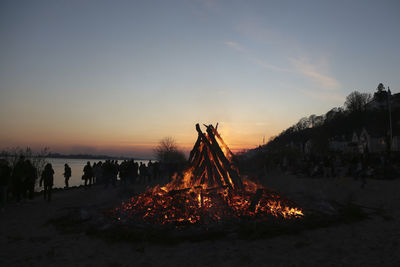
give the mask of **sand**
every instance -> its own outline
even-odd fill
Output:
[[[9,203],[4,212],[0,213],[0,245],[0,266],[400,266],[400,187],[400,179],[388,181],[368,180],[365,188],[360,188],[361,182],[348,178],[324,179],[297,178],[294,176],[281,174],[270,174],[261,182],[285,195],[300,202],[303,198],[312,197],[323,204],[324,200],[351,201],[363,206],[383,208],[385,216],[371,213],[369,219],[349,224],[336,224],[323,228],[307,230],[295,235],[282,235],[271,238],[248,240],[238,239],[234,237],[211,241],[193,242],[184,242],[174,245],[164,245],[147,242],[133,243],[121,242],[115,243],[81,233],[62,233],[54,225],[45,223],[51,219],[66,215],[71,208],[90,208],[111,205],[124,197],[119,188],[105,189],[99,186],[86,190],[80,188],[54,193],[52,203],[47,203],[40,197],[21,204]]]

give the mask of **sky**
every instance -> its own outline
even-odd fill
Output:
[[[354,91],[373,93],[381,82],[395,93],[400,92],[400,1],[224,1],[213,0],[152,1],[93,1],[89,0],[9,1],[0,0],[0,149],[29,146],[34,149],[49,147],[52,152],[120,155],[152,159],[154,148],[162,138],[169,136],[174,138],[181,149],[187,151],[191,149],[197,137],[194,124],[219,124],[219,131],[232,150],[238,151],[255,147],[294,124],[301,118],[312,114],[323,115],[332,108],[343,106],[346,96]]]

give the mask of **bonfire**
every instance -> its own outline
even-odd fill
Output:
[[[140,194],[132,197],[119,206],[108,212],[116,221],[126,222],[181,226],[199,224],[223,223],[246,218],[252,218],[266,220],[274,218],[289,219],[295,219],[303,216],[303,211],[290,201],[261,185],[245,177],[240,175],[238,167],[235,163],[233,154],[217,131],[218,125],[205,125],[206,132],[202,132],[200,125],[196,124],[198,138],[190,154],[188,167],[184,172],[175,174],[170,182],[164,186],[158,186],[151,188]]]

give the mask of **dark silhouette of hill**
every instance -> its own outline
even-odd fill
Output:
[[[389,138],[390,133],[389,112],[389,105],[391,112],[393,137],[400,135],[400,93],[391,95],[390,90],[386,91],[382,84],[379,84],[377,90],[373,98],[367,93],[352,92],[347,98],[343,108],[341,107],[333,108],[325,114],[320,116],[312,115],[301,119],[294,125],[281,132],[278,136],[271,138],[267,144],[257,149],[265,150],[273,152],[295,147],[302,151],[307,141],[312,140],[316,152],[323,153],[328,151],[328,142],[332,140],[351,140],[353,133],[359,134],[364,128],[371,136],[378,137],[385,137]]]

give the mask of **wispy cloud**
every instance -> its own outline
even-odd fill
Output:
[[[298,73],[308,78],[318,85],[321,89],[336,90],[340,87],[340,83],[333,77],[329,73],[329,62],[323,55],[318,57],[319,61],[317,63],[302,55],[308,54],[301,43],[293,36],[272,28],[270,26],[263,24],[263,18],[253,17],[239,23],[236,28],[238,32],[254,41],[259,43],[271,50],[281,54],[283,56],[282,61],[285,62],[289,61],[288,67],[283,68],[277,67],[255,57],[252,58],[254,62],[266,68],[286,72]]]
[[[243,52],[248,52],[248,50],[243,47],[243,46],[236,42],[231,41],[227,41],[223,43],[226,43],[224,44],[238,51]]]
[[[305,76],[309,78],[318,85],[321,89],[332,90],[336,90],[340,87],[340,83],[334,78],[328,75],[326,69],[330,68],[329,67],[329,62],[326,60],[320,60],[318,64],[311,62],[307,57],[301,56],[294,58],[288,58],[290,64],[288,68],[283,68],[269,63],[253,55],[251,51],[239,43],[234,41],[227,41],[223,43],[229,47],[245,55],[247,59],[264,68],[280,72],[285,72],[298,73]]]
[[[228,41],[224,42],[227,46],[236,50],[246,55],[249,60],[261,66],[261,67],[270,69],[275,71],[288,72],[289,70],[270,64],[252,55],[250,50],[247,49],[247,48],[240,44],[236,42],[232,41]]]
[[[291,70],[279,67],[278,67],[274,65],[269,64],[264,61],[257,58],[252,58],[252,62],[253,61],[263,67],[266,68],[277,71],[284,72],[290,72]]]
[[[312,63],[304,57],[301,57],[297,59],[293,58],[288,58],[291,63],[295,71],[300,73],[310,78],[321,86],[327,89],[334,90],[338,89],[340,87],[340,83],[334,78],[327,75],[321,73],[317,65]]]

